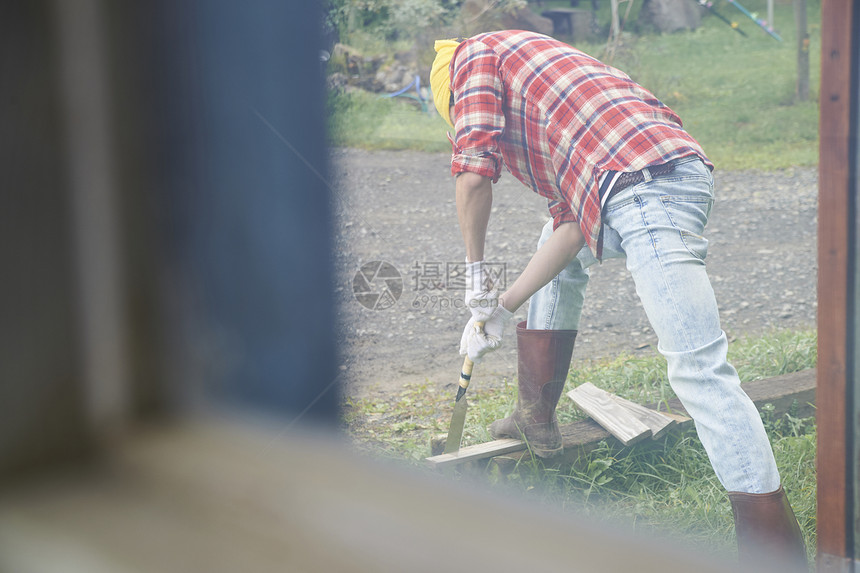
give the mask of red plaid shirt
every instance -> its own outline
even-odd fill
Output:
[[[604,171],[636,171],[689,155],[698,155],[712,168],[699,144],[683,130],[679,116],[623,73],[559,41],[532,32],[506,31],[480,34],[459,44],[450,66],[451,86],[454,95],[456,136],[453,142],[452,173],[473,172],[498,181],[503,163],[519,181],[547,199],[555,227],[565,222],[578,222],[589,246],[597,253],[601,226],[601,212],[597,181]]]

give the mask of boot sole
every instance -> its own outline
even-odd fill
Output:
[[[535,448],[536,447],[531,446],[529,450],[536,455],[541,458],[550,458],[554,457],[563,453],[563,446],[552,450]]]
[[[493,432],[491,429],[490,433],[493,438],[497,440],[506,438],[523,440],[527,444],[527,448],[537,456],[543,458],[550,458],[559,455],[563,452],[563,445],[556,448],[549,449],[533,445],[528,440],[523,433],[519,432],[515,434],[508,432]]]
[[[551,458],[563,453],[563,446],[551,449],[537,447],[529,443],[523,434],[513,435],[506,433],[500,433],[496,434],[491,432],[492,437],[497,440],[502,439],[518,439],[524,441],[526,444],[528,449],[537,456],[541,458]]]

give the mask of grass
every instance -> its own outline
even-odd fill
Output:
[[[626,448],[605,442],[570,467],[550,467],[538,459],[525,459],[511,473],[493,472],[482,477],[493,487],[532,499],[537,503],[564,508],[598,519],[631,523],[639,530],[669,534],[713,551],[732,551],[734,537],[730,506],[693,429],[667,437],[655,447],[636,445]],[[439,390],[431,382],[407,387],[392,400],[349,399],[345,407],[345,426],[354,443],[370,455],[405,461],[420,468],[429,451],[429,437],[446,431],[450,417],[453,389]],[[785,485],[810,548],[815,547],[815,427],[813,419],[799,419],[791,412],[779,418],[765,405],[762,414]],[[569,373],[568,388],[586,382],[644,404],[674,397],[665,377],[665,360],[656,353],[649,356],[626,356],[591,362]],[[816,339],[814,331],[781,332],[735,341],[730,346],[730,359],[744,382],[815,367]],[[516,402],[516,385],[508,383],[498,387],[476,387],[470,391],[470,404],[463,445],[485,442],[491,439],[486,428],[492,420],[508,415]],[[564,398],[559,407],[559,419],[564,424],[581,417]]]
[[[793,41],[778,42],[752,28],[748,39],[734,34],[725,38],[727,28],[708,26],[687,34],[685,44],[678,45],[682,39],[668,36],[645,36],[619,55],[618,65],[629,70],[632,77],[650,89],[682,117],[686,128],[701,144],[717,167],[735,169],[753,168],[774,169],[800,165],[815,165],[817,161],[818,110],[817,93],[807,102],[794,102],[796,54]],[[811,84],[817,86],[818,56],[815,51],[810,57],[816,62]],[[667,60],[681,60],[664,66]],[[813,46],[821,44],[816,36]],[[683,53],[683,59],[671,54]]]
[[[820,55],[820,3],[809,0],[809,19],[812,98],[806,102],[794,102],[796,51],[794,20],[791,2],[776,2],[775,23],[784,41],[778,43],[727,3],[716,3],[724,15],[736,21],[749,37],[742,37],[713,16],[706,16],[698,30],[667,35],[626,35],[612,63],[655,94],[681,116],[687,129],[702,145],[719,169],[773,169],[817,165],[818,117],[817,91]],[[413,149],[425,151],[450,151],[445,134],[447,125],[434,114],[423,113],[417,105],[402,99],[391,100],[364,93],[333,93],[330,97],[330,138],[333,145],[380,149]],[[604,43],[577,44],[578,48],[597,57],[604,57]],[[751,11],[765,12],[766,0],[750,0],[744,3]]]
[[[388,399],[346,398],[344,420],[348,432],[363,449],[375,455],[413,461],[416,465],[427,456],[431,436],[447,431],[454,388],[439,389],[430,381],[421,384],[405,386],[398,395]],[[666,362],[662,356],[655,352],[649,355],[623,355],[613,358],[588,362],[569,373],[567,387],[571,388],[587,382],[625,398],[641,403],[651,403],[674,398],[666,376]],[[759,337],[742,338],[729,345],[729,360],[737,370],[743,383],[814,367],[816,358],[816,335],[814,331],[782,331]],[[470,390],[470,407],[462,445],[481,443],[491,440],[486,428],[492,421],[508,414],[516,401],[516,382],[505,380],[502,385]],[[562,401],[557,412],[562,425],[580,419],[582,415]]]
[[[424,113],[417,104],[406,98],[386,98],[364,91],[332,93],[329,98],[329,131],[332,145],[336,146],[383,150],[402,150],[407,149],[430,152],[450,152],[451,146],[446,137],[447,124],[435,113]]]

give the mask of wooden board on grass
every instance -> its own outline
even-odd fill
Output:
[[[439,468],[508,453],[526,449],[526,444],[523,440],[507,438],[460,448],[458,452],[437,455],[426,458],[427,463],[432,467]]]
[[[801,417],[814,415],[816,380],[815,368],[803,371],[746,383],[741,386],[760,409],[766,402],[775,405],[774,415],[780,416],[792,409],[793,403],[798,404],[794,414]],[[522,456],[528,456],[525,443],[520,440],[498,440],[462,448],[459,453],[427,458],[428,464],[439,469],[455,466],[469,461],[504,456],[515,465]],[[611,436],[608,432],[591,419],[587,419],[560,426],[565,454],[552,458],[552,464],[575,463],[577,459]],[[678,423],[668,433],[687,427],[692,422],[678,399],[674,398],[665,403],[652,404],[647,407],[673,419]],[[666,411],[667,403],[671,412]]]
[[[590,383],[584,383],[566,394],[573,400],[575,404],[623,444],[627,446],[652,436],[652,430],[629,410],[614,400],[612,395]]]

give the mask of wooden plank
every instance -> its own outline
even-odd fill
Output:
[[[652,439],[659,439],[677,423],[675,419],[665,414],[649,408],[616,395],[610,394],[612,400],[627,411],[650,429]]]
[[[774,404],[774,414],[780,416],[789,411],[796,401],[798,417],[807,417],[814,414],[816,375],[815,368],[804,371],[746,383],[742,386],[759,409],[766,403]],[[564,453],[552,459],[552,463],[560,465],[573,463],[596,447],[602,441],[610,438],[611,434],[593,420],[587,419],[560,426]],[[436,468],[452,467],[466,462],[489,458],[502,458],[511,465],[515,465],[524,457],[529,456],[524,442],[517,440],[521,445],[515,449],[509,440],[499,440],[474,446],[468,446],[461,449],[457,457],[430,461],[433,457],[426,460]],[[673,419],[677,423],[671,431],[685,430],[692,422],[678,399],[645,406]]]
[[[796,416],[801,417],[808,417],[816,414],[816,369],[812,368],[799,372],[743,383],[741,387],[759,409],[766,404],[772,404],[776,415],[782,415],[788,412],[796,404]],[[679,399],[673,398],[664,403],[659,403],[647,406],[667,415],[669,410],[677,415],[687,416],[686,411]]]
[[[800,417],[807,417],[815,414],[816,393],[816,369],[809,369],[803,371],[745,383],[741,386],[759,409],[770,402],[774,407],[774,415],[781,416],[786,413],[796,404],[797,408],[796,414]],[[564,451],[562,455],[553,458],[553,463],[559,465],[574,464],[611,435],[594,421],[589,419],[561,427]],[[681,431],[693,423],[677,397],[667,401],[648,405],[647,406],[675,419],[678,424],[673,431]],[[502,466],[515,466],[527,453],[520,451],[501,455],[499,460]],[[637,447],[644,447],[641,442]]]
[[[432,456],[425,459],[429,466],[436,468],[442,468],[467,462],[526,449],[526,443],[518,439],[501,439],[479,444],[463,447],[457,452]]]
[[[766,403],[774,404],[775,412],[781,415],[790,411],[795,401],[797,402],[796,416],[801,417],[815,416],[816,410],[816,368],[799,372],[745,383],[741,386],[759,409]]]
[[[614,400],[610,394],[587,382],[566,393],[576,405],[608,431],[625,446],[633,444],[651,436],[651,429]]]
[[[821,72],[819,104],[820,108],[818,266],[818,395],[817,492],[817,545],[819,565],[823,556],[853,557],[853,541],[848,533],[852,528],[847,501],[852,499],[852,485],[848,479],[848,459],[854,454],[847,448],[846,439],[850,421],[847,411],[847,354],[849,325],[850,267],[849,254],[852,250],[850,235],[852,208],[851,108],[853,71],[858,64],[852,61],[852,24],[855,19],[856,2],[825,0],[821,6]]]
[[[663,411],[661,415],[665,416],[675,421],[677,426],[685,427],[688,423],[692,422],[692,418],[678,413],[671,412],[667,412]]]
[[[524,455],[528,456],[525,442],[521,440],[503,439],[461,448],[458,454],[443,454],[426,458],[427,462],[433,467],[440,469],[462,464],[466,462],[506,455],[513,455],[517,460]],[[590,419],[574,422],[560,427],[563,445],[566,453],[575,451],[584,452],[583,447],[589,450],[601,441],[611,437],[611,434],[594,421]],[[554,461],[563,460],[565,458],[554,458]],[[518,442],[519,446],[515,448],[514,442]]]

